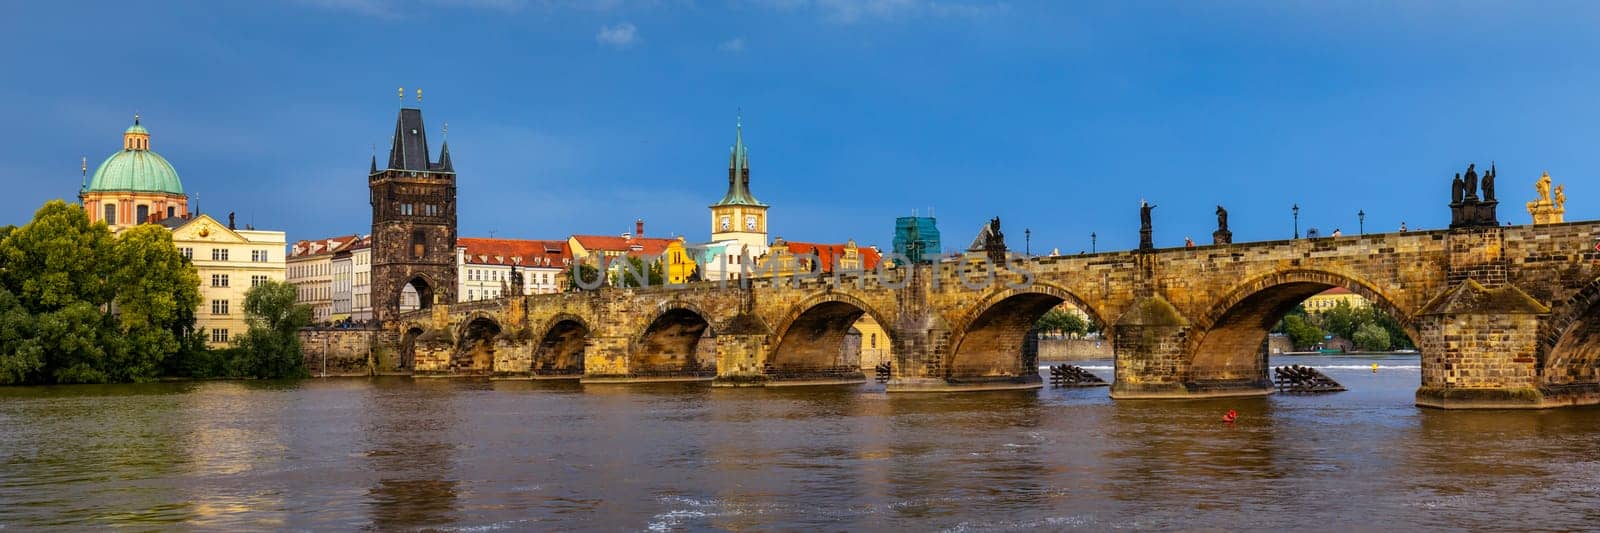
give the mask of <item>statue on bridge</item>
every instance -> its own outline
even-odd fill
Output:
[[[1141,225],[1140,232],[1140,250],[1149,250],[1153,249],[1152,225],[1151,212],[1156,206],[1142,199],[1141,201],[1140,214]]]
[[[1491,162],[1491,169],[1484,175],[1481,186],[1483,193],[1483,199],[1486,203],[1495,201],[1494,183],[1496,175],[1495,165]]]
[[[1216,212],[1218,229],[1213,232],[1213,244],[1231,244],[1231,232],[1228,226],[1228,212],[1223,206],[1217,205]]]
[[[1479,177],[1474,164],[1469,164],[1465,174],[1457,174],[1452,184],[1452,194],[1450,206],[1452,213],[1451,228],[1476,227],[1489,227],[1498,226],[1496,211],[1497,202],[1494,198],[1494,182],[1496,172],[1492,164],[1489,171],[1483,175],[1482,183],[1484,195],[1481,201],[1478,195]]]
[[[1563,186],[1556,186],[1552,197],[1551,187],[1552,182],[1547,171],[1536,182],[1535,186],[1538,193],[1538,199],[1527,203],[1527,207],[1535,225],[1560,223],[1564,221],[1564,208],[1565,198]]]

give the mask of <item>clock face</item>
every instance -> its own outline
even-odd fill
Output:
[[[747,230],[755,231],[757,225],[757,218],[754,216],[747,216],[745,222]]]
[[[722,216],[720,222],[720,228],[725,231],[730,228],[730,220],[728,216]]]

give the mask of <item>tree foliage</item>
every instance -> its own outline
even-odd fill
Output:
[[[246,294],[244,309],[249,326],[248,331],[235,342],[240,360],[235,363],[237,370],[247,376],[272,379],[304,377],[308,375],[298,336],[298,330],[310,324],[312,314],[309,306],[296,303],[296,287],[285,282],[267,281],[250,289]]]
[[[157,226],[138,226],[113,236],[104,223],[90,223],[80,206],[57,200],[46,203],[26,226],[0,230],[0,383],[91,383],[152,380],[162,369],[164,360],[179,351],[194,325],[194,310],[198,305],[198,275],[172,243],[170,233]]]
[[[1089,332],[1088,322],[1077,314],[1056,307],[1049,310],[1035,322],[1035,328],[1041,331],[1077,337]]]
[[[642,285],[641,281],[647,280],[649,286],[662,286],[664,278],[661,261],[653,261],[647,264],[639,257],[629,256],[612,262],[615,267],[610,268],[610,281],[612,286],[621,287],[638,287]]]
[[[1283,320],[1285,333],[1297,349],[1308,349],[1314,347],[1323,340],[1323,331],[1304,317],[1296,315],[1288,315]]]
[[[1390,336],[1387,330],[1375,323],[1369,322],[1359,327],[1357,331],[1353,333],[1351,339],[1359,349],[1371,351],[1388,351],[1391,347]]]

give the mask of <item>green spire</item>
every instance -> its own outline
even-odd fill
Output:
[[[749,185],[748,147],[743,143],[742,134],[742,109],[736,120],[736,142],[730,149],[729,176],[729,187],[725,197],[712,206],[733,205],[765,206],[750,193]]]
[[[748,170],[748,150],[742,140],[742,111],[741,109],[736,117],[736,141],[731,149],[730,168],[740,170]]]

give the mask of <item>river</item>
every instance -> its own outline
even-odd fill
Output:
[[[1417,357],[1276,357],[1273,364],[1302,364],[1322,369],[1351,390],[1335,394],[1204,401],[1111,401],[1105,388],[887,396],[880,386],[715,390],[703,384],[595,385],[549,382],[386,378],[0,388],[0,530],[83,529],[100,527],[236,529],[789,530],[1250,529],[1593,529],[1600,526],[1600,409],[1450,412],[1412,406],[1420,372]],[[1078,363],[1110,380],[1110,361]],[[1233,425],[1220,420],[1229,408],[1240,414]]]

